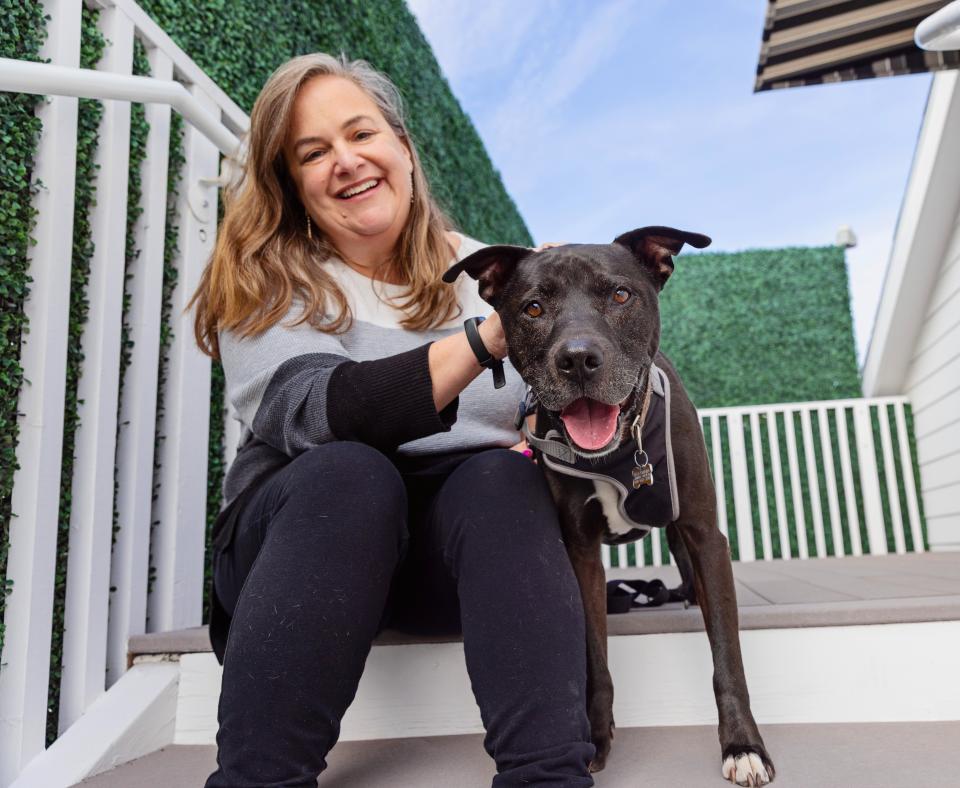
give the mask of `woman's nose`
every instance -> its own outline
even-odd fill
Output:
[[[341,172],[346,173],[353,172],[359,164],[360,158],[352,148],[348,145],[335,145],[333,148],[335,175]]]

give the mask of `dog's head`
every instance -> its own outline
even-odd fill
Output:
[[[452,283],[463,270],[479,282],[479,294],[497,310],[503,325],[513,366],[538,395],[541,407],[556,414],[572,447],[583,456],[598,457],[614,449],[623,439],[639,405],[640,390],[660,343],[659,293],[674,269],[673,258],[686,243],[698,248],[706,247],[711,240],[703,235],[657,226],[637,229],[621,235],[610,245],[567,245],[536,252],[523,247],[501,245],[488,247],[469,256],[448,270],[443,280]]]

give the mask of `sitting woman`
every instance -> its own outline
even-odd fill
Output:
[[[485,748],[497,763],[495,786],[589,786],[592,755],[585,705],[585,641],[581,598],[561,540],[556,510],[540,470],[520,451],[512,421],[523,385],[507,363],[507,385],[496,391],[465,336],[463,317],[486,314],[478,332],[489,353],[502,360],[507,352],[499,320],[465,276],[455,287],[440,282],[445,269],[482,245],[457,233],[436,205],[403,119],[397,88],[366,64],[316,54],[295,58],[274,72],[254,106],[242,180],[226,195],[225,214],[215,251],[194,297],[197,340],[205,352],[223,362],[229,395],[243,427],[239,450],[225,481],[225,507],[216,524],[211,638],[224,670],[219,709],[218,768],[206,786],[314,786],[357,688],[372,641],[385,625],[416,633],[462,633],[467,667],[486,731]]]

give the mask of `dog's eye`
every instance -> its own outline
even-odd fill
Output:
[[[616,289],[613,296],[614,301],[619,304],[623,304],[627,302],[631,296],[630,291],[625,288],[621,287]]]
[[[542,315],[543,309],[541,305],[536,301],[532,301],[524,307],[524,312],[531,317],[536,318]]]

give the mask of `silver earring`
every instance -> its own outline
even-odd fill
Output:
[[[312,228],[312,223],[309,214],[306,214],[306,222],[307,236],[309,240],[313,241]]]

